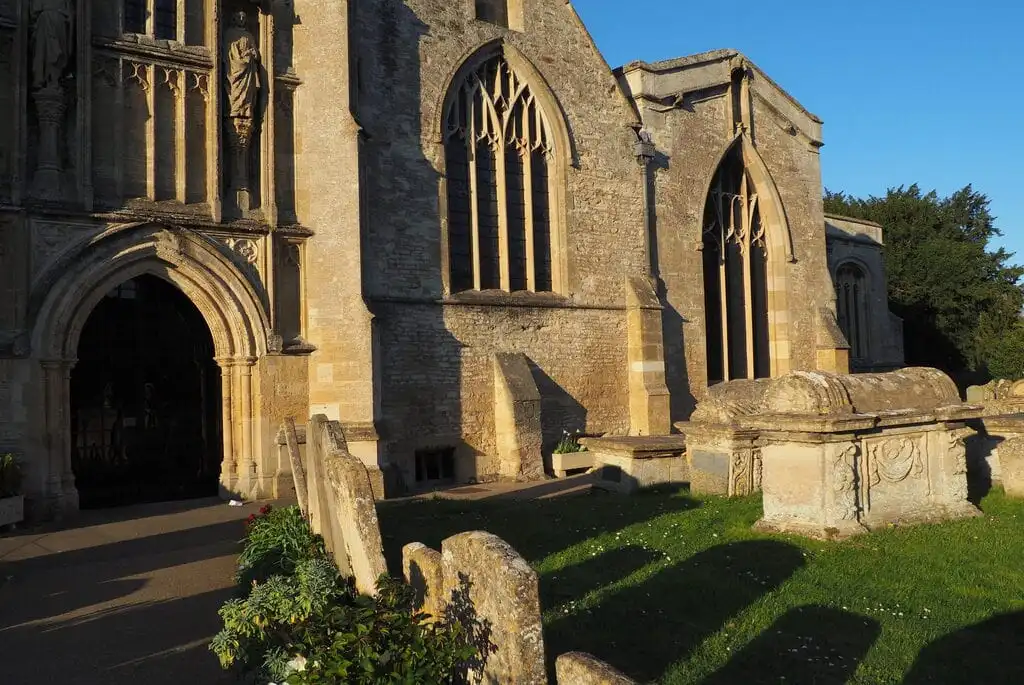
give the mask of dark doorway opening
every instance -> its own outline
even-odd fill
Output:
[[[159,278],[145,275],[127,281],[110,291],[93,310],[83,329],[71,381],[72,459],[82,509],[211,496],[217,494],[222,456],[220,371],[213,359],[214,347],[211,333],[198,309],[179,289]]]

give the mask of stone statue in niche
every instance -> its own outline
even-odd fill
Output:
[[[233,151],[230,188],[234,193],[239,210],[244,213],[250,209],[249,182],[249,151],[255,129],[255,107],[260,86],[260,57],[255,37],[247,30],[247,15],[243,10],[233,14],[230,25],[225,31],[223,64],[227,97],[228,138]]]
[[[60,81],[68,66],[72,41],[73,15],[69,0],[33,0],[31,14],[32,36],[32,85],[35,90],[60,87]]]
[[[39,122],[38,160],[34,178],[34,192],[39,199],[60,200],[62,165],[60,156],[61,132],[66,106],[64,89],[62,80],[68,69],[73,42],[74,13],[70,0],[33,0],[31,7],[31,71],[32,93]]]

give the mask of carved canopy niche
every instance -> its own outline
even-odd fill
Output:
[[[94,205],[112,208],[146,205],[149,210],[184,211],[217,220],[248,219],[272,225],[294,223],[293,183],[290,178],[293,128],[290,124],[292,92],[300,84],[291,67],[291,28],[295,18],[289,2],[231,0],[112,0],[93,5],[85,18],[89,21],[90,103],[87,113],[92,134],[88,140]]]

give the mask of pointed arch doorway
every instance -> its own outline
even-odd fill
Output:
[[[221,419],[221,377],[214,356],[214,340],[203,316],[190,299],[174,285],[156,276],[143,273],[109,290],[96,304],[82,329],[70,385],[71,433],[71,459],[82,509],[217,495],[223,451]]]

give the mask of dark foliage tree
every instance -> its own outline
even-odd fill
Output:
[[[989,371],[989,359],[998,359],[996,372],[1005,373],[1004,366],[1013,363],[1014,354],[1007,346],[1010,340],[1023,338],[1017,331],[1024,297],[1020,282],[1024,268],[1011,263],[1012,254],[1001,248],[993,250],[990,241],[1001,234],[989,210],[989,199],[969,185],[943,198],[934,191],[924,194],[916,185],[891,189],[882,197],[855,198],[842,192],[825,191],[825,212],[878,222],[885,228],[884,258],[888,276],[888,295],[891,310],[904,320],[905,353],[907,364],[935,366],[962,380],[981,380]]]

